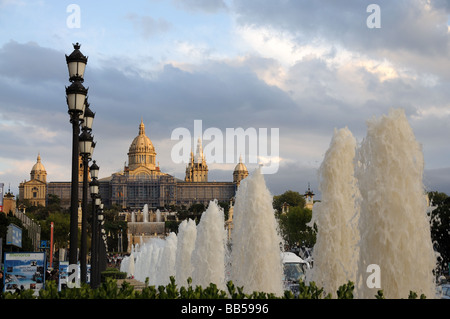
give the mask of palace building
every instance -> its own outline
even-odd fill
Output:
[[[123,208],[141,208],[146,204],[151,208],[164,207],[174,205],[182,205],[189,206],[196,203],[202,203],[206,205],[212,200],[229,202],[234,197],[240,181],[249,174],[243,162],[239,167],[240,171],[232,182],[208,182],[208,166],[202,148],[201,139],[198,140],[196,154],[191,153],[190,161],[187,166],[184,181],[166,173],[161,172],[160,167],[156,163],[156,152],[151,140],[145,135],[145,126],[142,120],[139,126],[139,132],[130,145],[128,153],[128,165],[120,172],[99,180],[100,186],[100,194],[105,205],[119,205]]]
[[[47,188],[47,181],[46,183],[47,173],[41,161],[40,153],[38,155],[36,164],[32,168],[30,175],[30,180],[20,183],[19,188],[19,200],[29,200],[32,205],[35,206],[41,205],[42,206],[46,206]]]
[[[208,205],[211,200],[216,200],[220,202],[229,202],[234,196],[241,180],[248,176],[248,171],[241,158],[234,171],[230,176],[231,181],[219,182],[208,182],[208,166],[202,148],[201,139],[198,140],[196,154],[191,153],[190,161],[187,165],[184,181],[169,174],[162,172],[156,159],[156,150],[152,142],[145,132],[145,125],[141,119],[137,136],[133,139],[128,150],[128,162],[121,171],[105,178],[99,179],[99,192],[105,206],[118,205],[125,209],[142,209],[146,203],[150,209],[166,207],[173,205],[189,207],[193,204],[200,203]],[[47,174],[39,156],[30,174],[30,180],[20,184],[18,197],[22,200],[29,199],[32,204],[45,206],[49,194],[57,195],[61,200],[61,205],[68,208],[70,204],[70,196],[71,182],[51,182],[47,183],[46,178]],[[81,202],[82,172],[82,167],[80,167],[79,188],[79,199]]]

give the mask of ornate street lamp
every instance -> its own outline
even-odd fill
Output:
[[[99,168],[94,160],[93,163],[90,167],[91,181],[89,185],[92,202],[92,232],[91,255],[91,287],[96,289],[99,284],[97,280],[98,260],[98,256],[97,241],[98,243],[97,228],[98,224],[97,217],[96,202],[99,198],[99,187],[98,178]]]
[[[86,283],[87,275],[87,218],[88,210],[87,212],[88,204],[88,164],[92,149],[93,139],[86,126],[85,126],[82,133],[79,137],[79,146],[80,154],[82,158],[83,168],[83,176],[82,199],[82,213],[81,236],[80,259],[80,267],[81,273],[80,275],[82,283]],[[85,117],[85,121],[89,118]]]
[[[101,241],[100,234],[102,226],[103,220],[103,205],[100,197],[99,195],[96,199],[95,204],[96,211],[97,213],[97,217],[96,221],[97,227],[95,235],[96,237],[96,266],[94,270],[95,283],[96,282],[98,286],[99,285],[101,280],[102,262],[101,264],[102,256]]]
[[[68,66],[69,76],[69,81],[72,82],[72,81],[77,80],[82,82],[84,78],[84,74],[88,58],[81,53],[79,49],[80,49],[81,45],[78,43],[74,44],[73,43],[74,50],[68,57],[66,54],[66,61]]]
[[[89,108],[89,104],[87,104],[84,113],[84,120],[82,124],[82,128],[87,130],[90,131],[92,130],[93,121],[95,116],[95,113]]]
[[[86,155],[90,156],[93,148],[92,146],[93,144],[93,138],[89,132],[87,130],[83,129],[83,131],[81,135],[79,137],[79,145],[80,155]]]
[[[72,171],[71,194],[70,219],[70,241],[69,264],[77,264],[78,236],[78,231],[77,227],[78,219],[78,176],[79,170],[78,163],[79,149],[80,117],[83,114],[85,106],[85,101],[88,91],[83,85],[85,68],[87,63],[87,58],[79,50],[80,46],[78,43],[74,45],[74,50],[70,56],[66,56],[66,60],[69,72],[69,81],[73,83],[66,89],[66,99],[67,103],[73,130],[72,149]]]
[[[90,172],[92,180],[96,180],[98,179],[99,169],[98,165],[97,165],[95,160],[94,159],[93,163],[90,168]],[[91,188],[91,193],[92,195],[93,193],[92,189],[93,190],[95,190],[95,188]],[[90,186],[95,187],[95,184],[91,184]],[[98,192],[98,189],[97,190]]]
[[[91,152],[90,156],[90,160],[92,160],[94,151],[96,146],[96,142],[92,141]]]

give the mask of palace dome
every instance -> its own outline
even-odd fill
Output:
[[[249,174],[247,168],[243,162],[242,160],[242,156],[240,156],[239,162],[236,166],[233,173],[233,182],[239,185],[241,180],[245,179]]]
[[[154,147],[151,141],[145,134],[145,126],[143,122],[141,120],[141,123],[139,127],[139,136],[135,137],[131,144],[129,149],[129,153],[136,152],[147,152],[154,153],[155,151]]]
[[[39,172],[45,172],[45,168],[41,162],[41,159],[40,154],[38,154],[37,161],[35,165],[33,166],[31,171],[32,173],[34,172],[38,173]]]
[[[41,159],[40,154],[38,154],[37,161],[32,168],[30,175],[31,180],[38,180],[44,182],[46,182],[46,179],[47,173],[45,169],[45,168],[41,162]]]
[[[135,137],[131,144],[129,148],[128,156],[129,160],[129,167],[130,171],[133,171],[140,167],[145,167],[152,171],[156,169],[155,160],[156,153],[153,145],[150,139],[146,136],[145,131],[145,126],[142,119],[139,128],[139,136]]]
[[[240,158],[239,162],[236,166],[234,170],[234,172],[244,172],[242,171],[248,172],[247,168],[243,162],[242,161],[242,156],[240,156]]]

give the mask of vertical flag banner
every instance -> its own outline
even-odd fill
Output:
[[[14,224],[10,224],[7,228],[6,246],[7,245],[13,245],[17,247],[22,247],[22,229]]]
[[[69,262],[67,261],[61,261],[59,264],[59,276],[58,287],[58,291],[60,291],[63,289],[67,288],[67,284],[68,274],[67,269],[68,271]]]
[[[0,183],[0,212],[3,212],[3,195],[4,183]]]

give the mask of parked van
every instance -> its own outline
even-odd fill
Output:
[[[305,281],[305,273],[307,269],[310,269],[310,264],[298,256],[294,253],[290,252],[282,252],[282,259],[284,270],[284,276],[283,280],[285,288],[285,290],[291,290],[294,294],[298,293],[299,282],[300,280]]]

